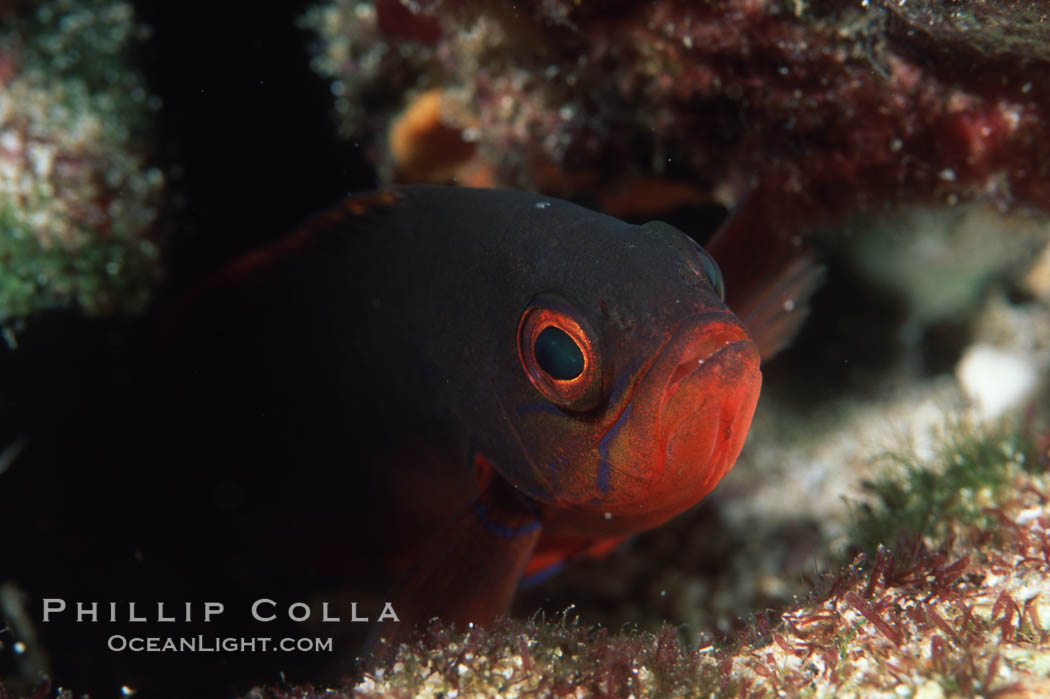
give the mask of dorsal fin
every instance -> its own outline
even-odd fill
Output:
[[[175,298],[160,314],[160,337],[164,340],[170,340],[178,330],[186,315],[212,294],[231,285],[249,281],[261,274],[284,257],[304,248],[324,232],[348,220],[392,207],[402,198],[397,190],[385,189],[348,195],[337,204],[314,215],[293,231],[265,245],[250,250],[238,256]]]
[[[314,215],[292,232],[267,245],[246,252],[223,267],[212,279],[209,288],[236,280],[249,278],[285,256],[305,246],[320,234],[348,220],[392,207],[402,198],[396,190],[385,189],[379,191],[350,194],[335,205]]]
[[[823,281],[825,270],[802,239],[770,228],[762,216],[746,203],[739,207],[705,247],[717,261],[726,281],[727,304],[741,320],[752,336],[759,349],[762,360],[766,361],[788,345],[800,329],[809,313],[809,300]]]

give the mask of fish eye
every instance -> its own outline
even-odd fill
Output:
[[[693,241],[700,256],[704,272],[713,289],[718,293],[720,300],[724,302],[726,294],[724,279],[717,264],[711,255],[706,252],[701,246]]]
[[[521,364],[530,382],[547,400],[569,410],[586,411],[596,407],[602,396],[602,366],[597,335],[592,331],[585,317],[570,303],[559,295],[548,292],[534,298],[521,315],[518,328],[518,353]]]

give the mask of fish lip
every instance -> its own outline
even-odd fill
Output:
[[[717,366],[717,362],[733,348],[741,346],[750,341],[747,339],[728,341],[700,360],[689,359],[680,363],[674,374],[682,373],[669,382],[661,401],[658,420],[663,450],[662,456],[665,469],[672,461],[671,453],[675,438],[683,426],[690,421],[696,419],[696,412],[685,410],[675,419],[666,416],[666,408],[683,382],[692,378],[698,382],[705,382],[709,378],[704,372],[707,367]],[[734,395],[722,395],[719,403],[721,407],[717,419],[718,428],[717,433],[722,434],[735,420],[735,411],[725,409],[728,405],[734,402]]]
[[[664,355],[675,346],[675,341],[684,328],[694,327],[698,322],[707,321],[713,324],[720,324],[719,329],[732,331],[739,341],[753,341],[736,316],[729,309],[719,311],[704,311],[687,316],[678,323],[659,346],[648,361],[642,366],[619,399],[614,401],[620,405],[614,416],[610,418],[602,432],[603,438],[616,426],[623,414],[638,398],[654,388],[650,384],[650,378],[659,373],[666,364]],[[659,412],[662,413],[664,403],[671,392],[665,382],[659,404]],[[702,358],[705,362],[712,356],[732,343],[731,342],[713,349],[707,357],[693,356],[694,361]],[[680,360],[676,366],[681,367],[684,362]],[[652,380],[656,383],[660,379],[656,377]],[[657,426],[663,424],[657,420]],[[685,374],[677,380],[684,378]]]
[[[691,343],[682,354],[675,368],[671,373],[664,389],[664,398],[669,397],[686,378],[701,370],[704,365],[726,351],[729,347],[752,342],[751,338],[742,327],[725,326],[720,328],[721,332],[715,334],[714,338],[704,338],[705,342]]]
[[[651,376],[658,373],[661,367],[665,365],[665,355],[675,344],[676,339],[684,328],[693,327],[699,322],[706,321],[720,325],[722,330],[731,330],[740,341],[754,342],[735,314],[728,310],[704,311],[690,315],[680,321],[667,336],[654,353],[651,359],[642,367],[622,398],[623,407],[617,413],[617,420],[624,409],[634,401],[639,393],[646,391]],[[725,347],[713,349],[711,354]],[[679,361],[678,367],[684,362]],[[703,358],[698,356],[693,359]]]
[[[648,428],[642,431],[648,432],[656,446],[653,450],[654,459],[650,464],[651,471],[643,475],[610,461],[609,465],[619,478],[640,484],[647,483],[658,477],[667,465],[666,451],[668,439],[691,415],[687,414],[672,422],[665,416],[666,408],[679,384],[705,365],[714,365],[719,357],[735,346],[753,344],[753,340],[738,318],[730,311],[706,311],[687,316],[677,324],[636,379],[625,398],[624,407],[603,433],[603,439],[615,428],[623,414],[631,406],[647,403],[653,407]],[[601,508],[634,507],[638,504],[632,497],[622,499],[611,493],[601,499]],[[568,506],[573,509],[590,510],[592,505],[582,506],[578,504]],[[699,333],[697,338],[689,339],[688,334]]]

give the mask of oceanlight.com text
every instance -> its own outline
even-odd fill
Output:
[[[108,637],[107,644],[108,649],[115,652],[149,653],[154,652],[183,652],[204,653],[229,652],[332,652],[333,648],[332,638],[285,637],[277,639],[270,637],[226,637],[199,635],[195,636],[167,636],[155,637],[129,636],[115,634]]]

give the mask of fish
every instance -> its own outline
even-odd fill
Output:
[[[530,192],[418,185],[350,195],[290,235],[234,261],[193,295],[178,315],[179,389],[194,399],[194,440],[215,464],[241,463],[241,512],[251,521],[269,521],[293,553],[321,547],[334,560],[354,560],[349,576],[382,576],[400,622],[383,633],[400,639],[434,616],[458,626],[486,623],[507,612],[519,584],[578,556],[604,554],[637,533],[658,527],[702,500],[729,471],[740,454],[760,395],[762,359],[786,344],[803,316],[806,296],[818,278],[797,254],[783,261],[779,283],[742,283],[745,312],[776,328],[773,333],[751,330],[726,304],[726,283],[715,259],[689,235],[666,223],[631,224],[569,202]],[[754,289],[773,288],[773,300]]]

